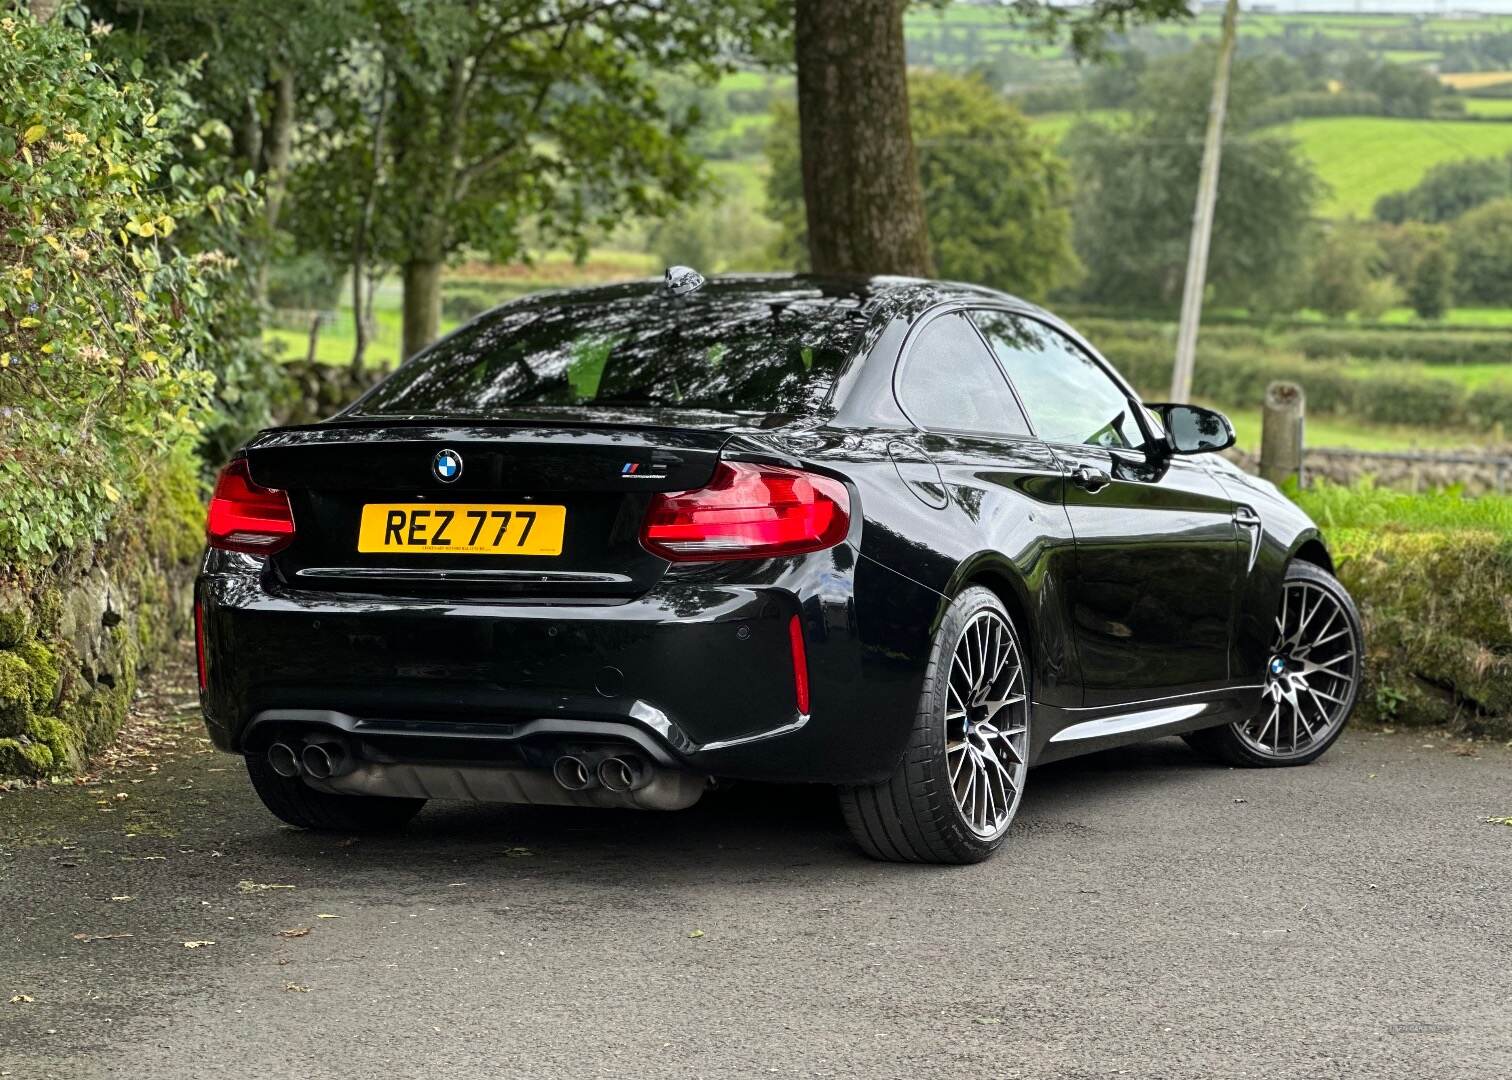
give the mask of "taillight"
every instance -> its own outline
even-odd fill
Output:
[[[794,469],[743,462],[720,462],[709,484],[697,490],[654,494],[642,530],[642,545],[651,552],[672,561],[701,561],[779,556],[820,550],[840,543],[849,531],[849,499],[846,487],[834,479]]]
[[[229,462],[219,475],[209,507],[207,526],[208,543],[211,548],[257,554],[268,554],[280,550],[291,542],[295,529],[291,506],[284,491],[261,487],[253,482],[245,458]]]

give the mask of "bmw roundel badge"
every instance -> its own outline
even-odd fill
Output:
[[[442,449],[435,454],[432,463],[432,471],[436,478],[443,483],[450,483],[455,481],[462,475],[463,463],[459,454],[451,449]]]

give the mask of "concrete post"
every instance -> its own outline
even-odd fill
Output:
[[[1303,482],[1303,461],[1305,396],[1301,385],[1277,380],[1267,386],[1263,407],[1260,473],[1263,478],[1281,486],[1290,477],[1300,486]]]

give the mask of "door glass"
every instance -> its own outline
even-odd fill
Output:
[[[899,383],[899,397],[904,408],[917,424],[927,429],[993,435],[1029,435],[1029,428],[1009,387],[968,320],[957,313],[935,318],[924,327],[908,353]]]
[[[1053,443],[1090,445],[1113,448],[1141,447],[1146,439],[1123,391],[1092,358],[1064,336],[1034,320],[999,311],[973,311],[972,316],[1007,371],[1040,438]]]

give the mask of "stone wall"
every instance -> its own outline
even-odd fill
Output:
[[[1309,483],[1319,480],[1341,485],[1350,485],[1369,476],[1378,486],[1415,492],[1458,486],[1471,496],[1493,493],[1512,493],[1512,468],[1505,463],[1512,458],[1512,446],[1503,445],[1448,452],[1405,452],[1400,456],[1318,448],[1304,451],[1304,473]],[[1259,454],[1230,449],[1224,453],[1247,471],[1259,474]]]
[[[109,744],[124,720],[140,674],[158,660],[172,640],[192,631],[191,588],[202,537],[203,511],[192,491],[126,516],[109,539],[90,551],[62,559],[45,569],[10,573],[0,585],[0,776],[39,777],[80,772],[91,756]]]
[[[279,425],[308,424],[327,418],[354,400],[383,377],[388,371],[368,369],[359,374],[347,367],[308,361],[295,361],[283,365],[287,381],[277,403],[275,421]]]

